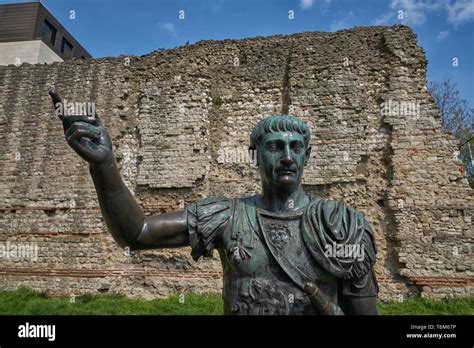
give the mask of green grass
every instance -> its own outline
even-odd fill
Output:
[[[45,294],[24,288],[13,291],[0,291],[0,315],[116,315],[223,315],[223,303],[220,294],[201,294],[185,293],[184,296],[176,295],[163,299],[148,300],[140,299],[130,299],[121,295],[103,295],[93,296],[89,294],[75,297],[74,303],[69,297],[55,298],[50,298]],[[378,307],[382,315],[474,315],[474,297],[443,300],[409,299],[401,303],[396,302],[384,303],[379,302]]]
[[[122,295],[103,295],[93,296],[89,294],[76,296],[72,304],[70,297],[54,298],[49,298],[43,293],[36,292],[26,288],[21,288],[14,291],[6,291],[0,292],[0,315],[106,315],[219,315],[223,314],[222,301],[221,296],[217,294],[200,294],[186,293],[180,298],[179,294],[163,299],[148,300],[140,299],[130,299]]]
[[[378,306],[380,312],[385,315],[474,315],[474,296],[472,297],[457,298],[438,300],[429,300],[422,298],[408,299],[400,303],[394,302],[379,303]]]

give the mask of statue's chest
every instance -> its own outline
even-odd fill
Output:
[[[232,220],[223,236],[220,253],[225,273],[232,273],[237,276],[248,277],[276,276],[280,278],[288,278],[300,288],[303,289],[306,282],[312,281],[322,282],[331,281],[332,277],[320,268],[311,256],[302,237],[302,225],[301,218],[303,211],[287,213],[271,213],[255,207],[237,206],[234,211]]]
[[[336,301],[337,283],[334,277],[323,271],[310,255],[304,243],[302,236],[301,212],[286,214],[275,214],[260,210],[258,208],[241,206],[236,209],[233,216],[233,220],[223,235],[222,245],[219,249],[224,273],[224,298],[226,313],[231,314],[314,314],[314,310],[303,290],[305,283],[309,281],[316,282],[325,293]]]

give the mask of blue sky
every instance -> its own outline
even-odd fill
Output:
[[[43,0],[41,1],[94,57],[126,55],[143,55],[160,48],[170,48],[203,40],[213,39],[217,40],[296,33],[306,31],[334,31],[357,26],[403,24],[409,25],[417,34],[419,43],[424,49],[428,59],[428,80],[439,82],[446,78],[452,78],[457,84],[462,96],[474,107],[474,0],[194,0]],[[295,18],[289,19],[289,11],[293,11]],[[458,66],[453,66],[453,58],[457,58]],[[71,10],[75,11],[75,18],[71,18]],[[0,0],[0,3],[19,2]]]

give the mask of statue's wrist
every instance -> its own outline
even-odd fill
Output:
[[[109,173],[115,171],[117,171],[117,166],[113,154],[109,156],[103,161],[99,163],[89,163],[89,169],[91,174],[98,173]]]

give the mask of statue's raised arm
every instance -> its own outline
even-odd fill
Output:
[[[88,162],[90,171],[98,197],[100,208],[108,229],[118,244],[123,248],[138,249],[181,247],[189,244],[189,240],[186,219],[186,212],[182,211],[151,216],[145,216],[142,210],[122,180],[114,157],[111,139],[95,111],[90,115],[69,115],[63,106],[62,100],[56,91],[50,91],[56,115],[61,119],[67,143],[79,156]]]

